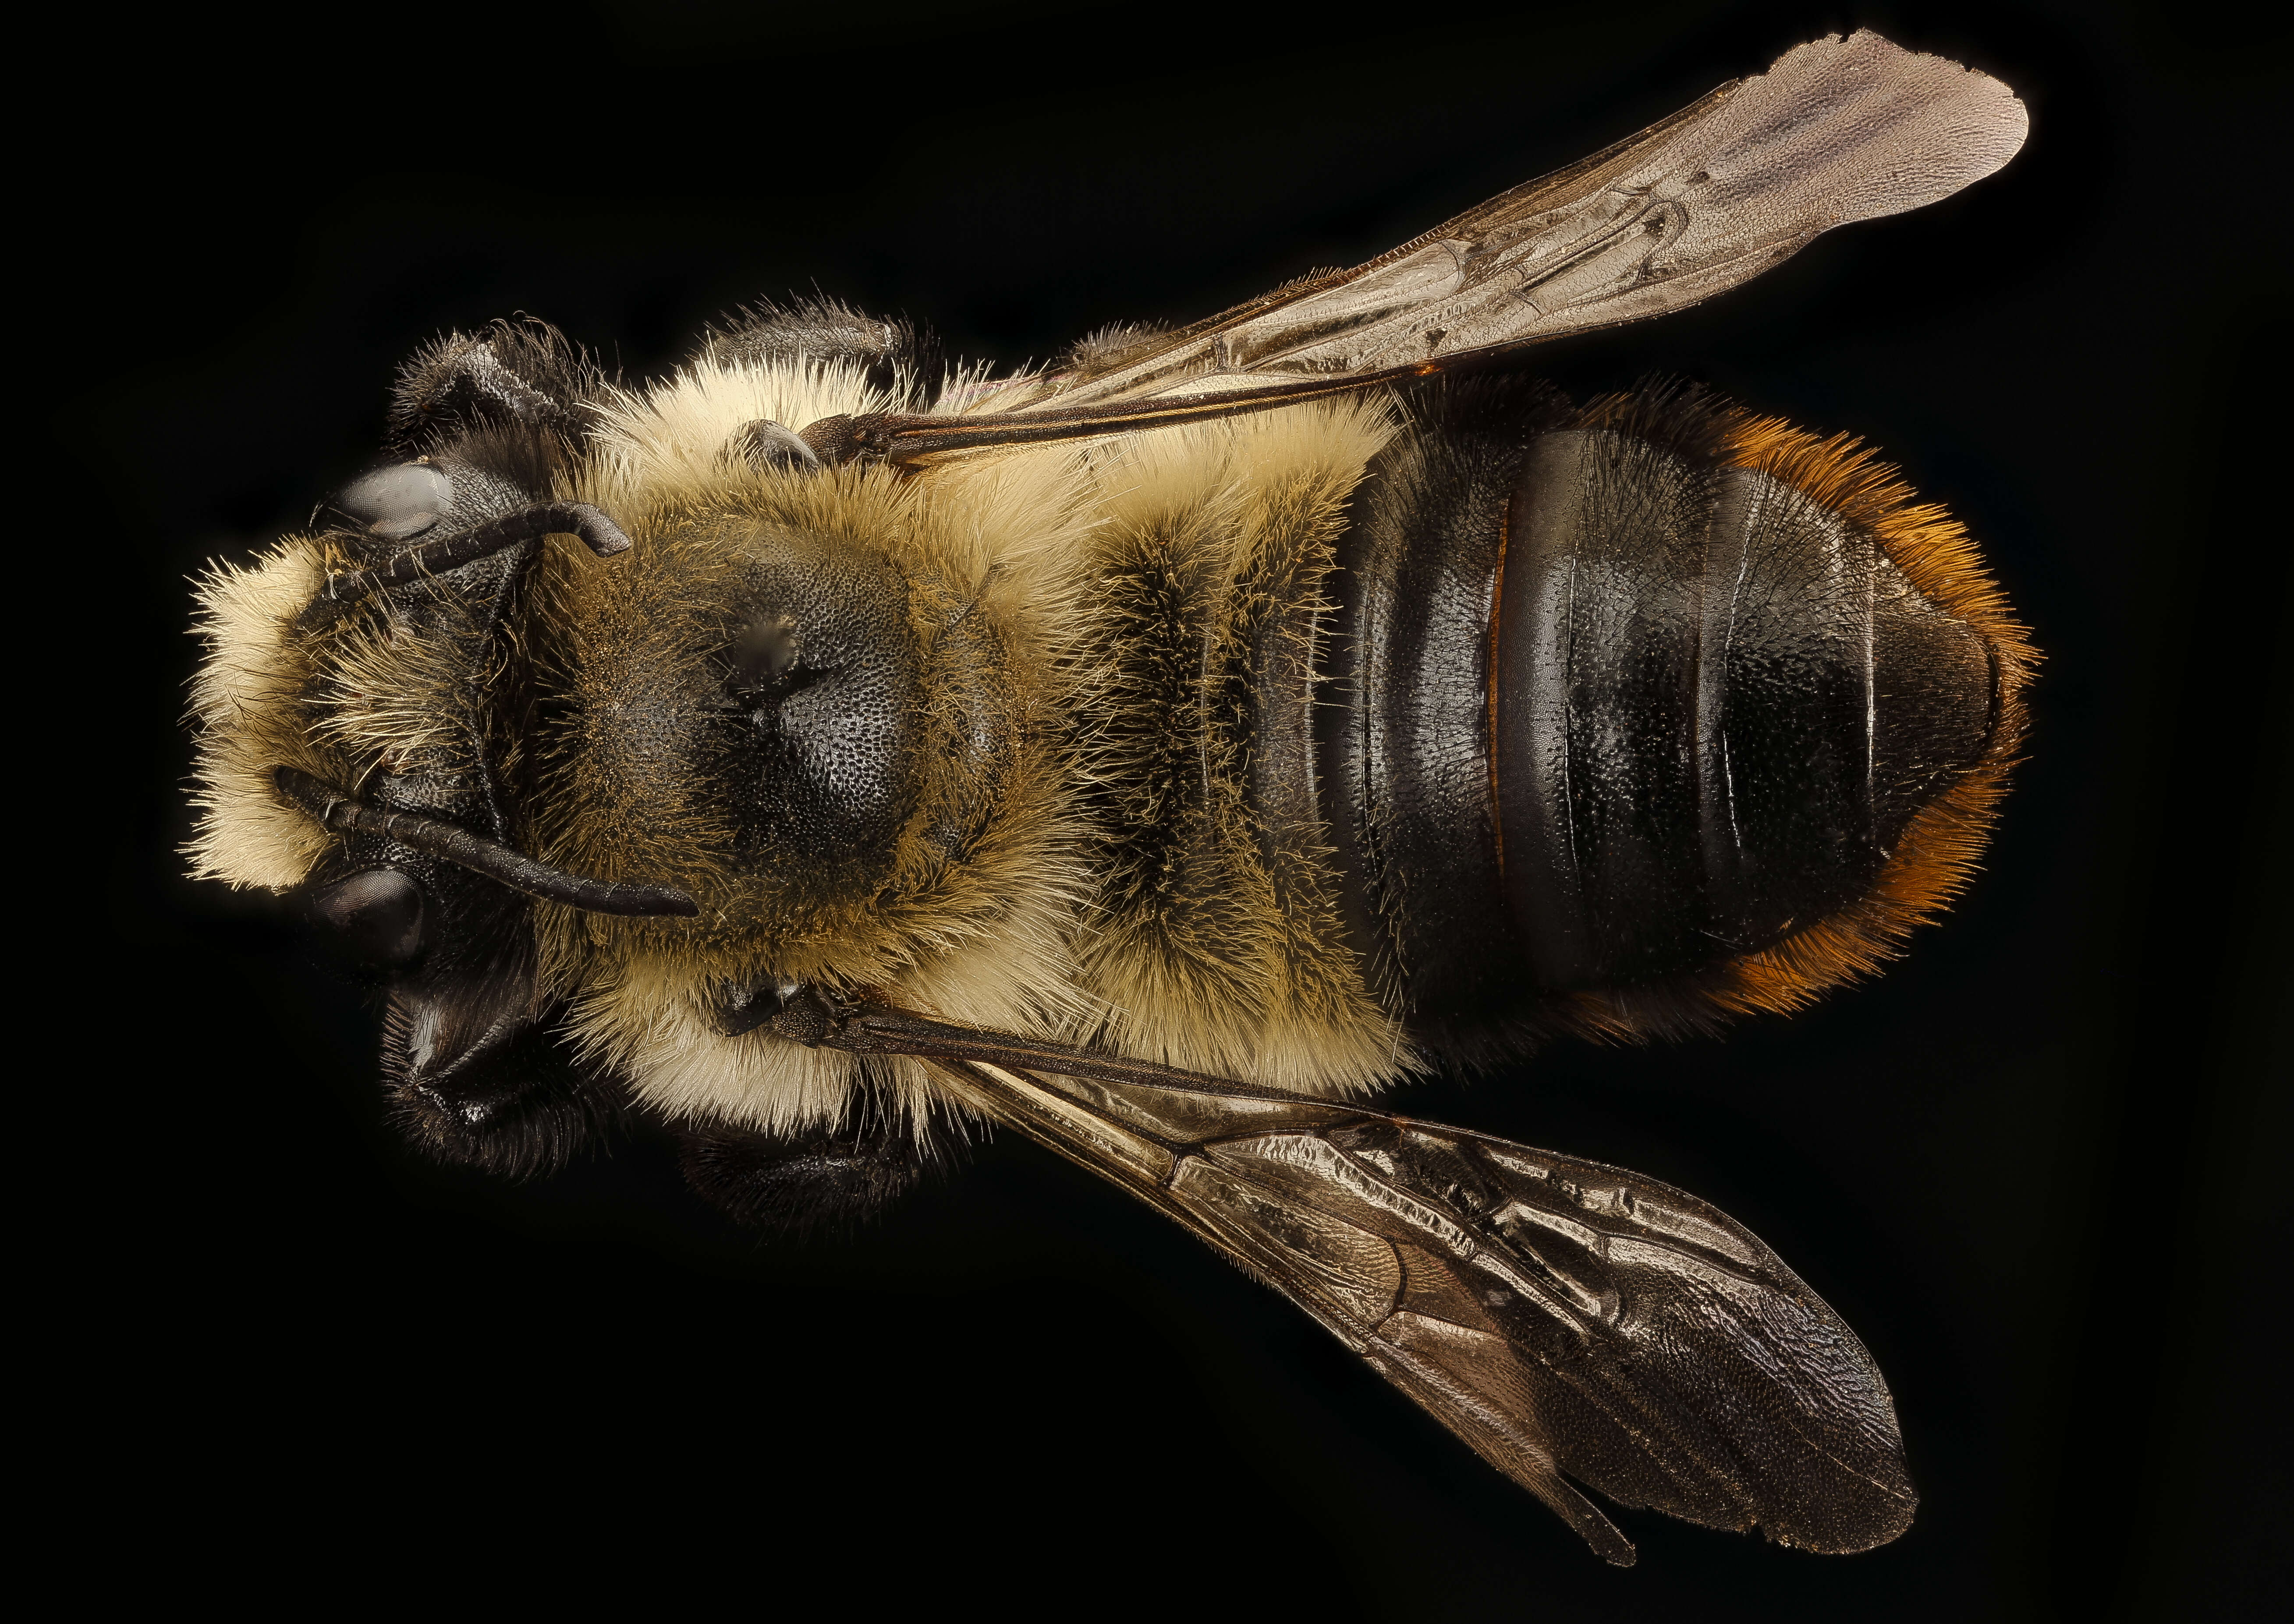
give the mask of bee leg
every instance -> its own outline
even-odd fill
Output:
[[[843,363],[860,371],[869,387],[885,395],[890,410],[920,410],[933,403],[947,379],[948,367],[937,336],[907,320],[884,321],[866,316],[835,301],[814,299],[777,305],[766,301],[742,310],[730,326],[712,335],[705,352],[722,362],[773,364]]]
[[[798,1237],[824,1232],[847,1232],[859,1222],[876,1215],[921,1183],[928,1171],[950,1165],[963,1146],[960,1137],[940,1121],[915,1122],[871,1112],[862,1120],[775,1135],[724,1125],[680,1134],[680,1163],[688,1183],[704,1198],[744,1226]]]
[[[417,353],[403,368],[389,420],[389,439],[394,449],[409,457],[452,451],[469,435],[491,434],[541,443],[578,443],[587,430],[582,405],[606,386],[606,378],[585,355],[547,323],[498,321],[476,334],[452,333]]]
[[[487,1022],[475,1042],[461,1042],[452,1011],[425,1010],[420,996],[395,995],[386,1020],[385,1064],[391,1114],[410,1141],[437,1159],[517,1179],[549,1173],[564,1166],[594,1131],[614,1116],[618,1105],[606,1079],[584,1069],[557,1039],[549,1019],[519,1016]]]

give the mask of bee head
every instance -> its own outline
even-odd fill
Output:
[[[195,685],[204,823],[193,852],[200,873],[296,894],[320,946],[379,985],[387,1001],[384,1067],[395,1108],[419,1142],[443,1156],[519,1173],[562,1160],[594,1114],[598,1092],[551,1036],[558,995],[540,978],[532,920],[539,898],[577,908],[681,905],[660,888],[602,887],[542,865],[524,850],[532,776],[521,735],[535,705],[536,678],[523,624],[528,580],[549,533],[572,533],[599,555],[626,549],[627,539],[599,512],[549,498],[552,461],[562,457],[578,361],[553,334],[501,329],[477,339],[456,336],[415,359],[403,389],[395,453],[318,504],[308,532],[288,537],[251,569],[218,566],[202,585],[208,654]]]

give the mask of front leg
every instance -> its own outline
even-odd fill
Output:
[[[407,458],[444,454],[486,466],[539,496],[549,492],[549,475],[587,436],[590,404],[609,386],[605,373],[553,327],[532,320],[495,321],[475,334],[451,333],[411,357],[402,369],[389,420],[390,449]]]

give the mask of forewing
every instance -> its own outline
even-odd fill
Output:
[[[1800,45],[1760,76],[1723,85],[1683,111],[1568,168],[1516,188],[1362,265],[1292,285],[1113,358],[1100,369],[1051,381],[1055,393],[1021,410],[1052,410],[1169,393],[1208,396],[1299,376],[1330,377],[1439,362],[1680,310],[1749,280],[1834,226],[1920,207],[1996,171],[2020,149],[2028,125],[2022,106],[2003,84],[1943,59],[1907,52],[1868,30]]]
[[[1832,1553],[1861,1550],[1895,1538],[1916,1507],[1886,1384],[1855,1335],[1761,1241],[1703,1201],[1632,1173],[1439,1126],[1263,1093],[1044,1076],[962,1062],[946,1068],[980,1105],[1081,1163],[1128,1186],[1280,1288],[1502,1471],[1539,1496],[1612,1562],[1631,1563],[1633,1547],[1564,1475],[1631,1506],[1648,1506],[1708,1526],[1761,1529],[1780,1542]]]

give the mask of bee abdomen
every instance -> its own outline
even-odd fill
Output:
[[[1583,989],[1662,976],[1777,943],[1795,926],[1836,914],[1868,891],[1906,824],[1936,786],[1983,757],[1997,707],[1989,657],[1972,626],[1945,615],[1911,588],[1875,537],[1773,475],[1740,467],[1698,467],[1654,443],[1595,428],[1542,435],[1529,450],[1511,500],[1508,575],[1498,615],[1497,783],[1507,897],[1542,987]]]
[[[2018,729],[2014,694],[2030,655],[1958,530],[1845,442],[1826,443],[1706,400],[1649,393],[1558,418],[1550,403],[1501,407],[1457,395],[1424,416],[1417,443],[1391,455],[1352,541],[1359,589],[1350,614],[1354,665],[1325,769],[1351,832],[1367,935],[1430,1042],[1470,1053],[1545,1025],[1647,1032],[1751,1007],[1786,1007],[1868,965],[1960,883]],[[1393,649],[1446,648],[1436,670],[1391,658]]]

